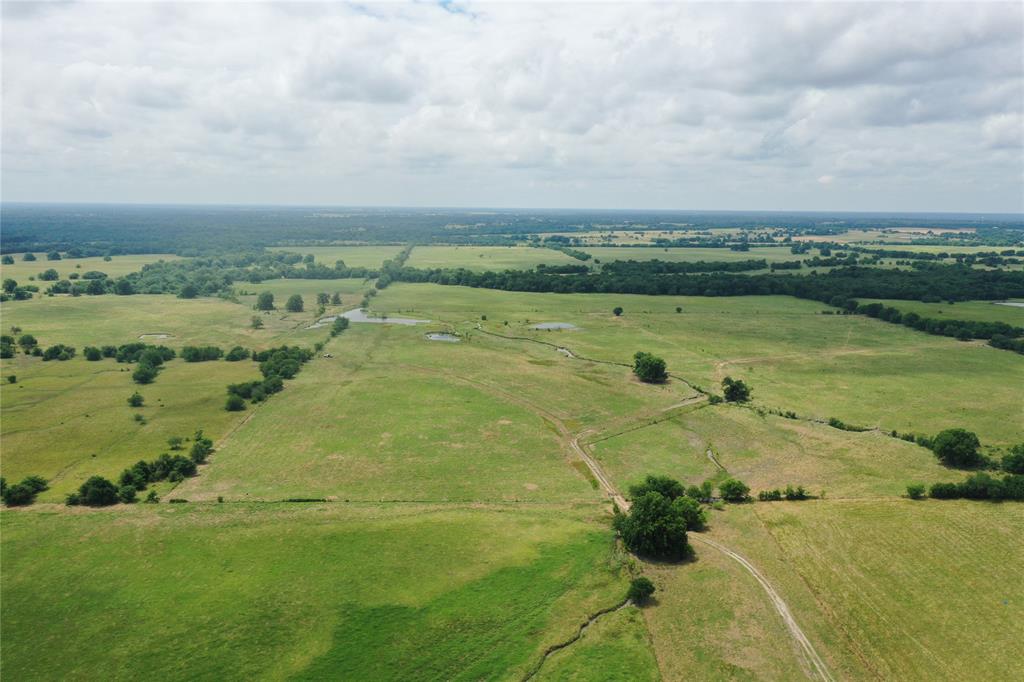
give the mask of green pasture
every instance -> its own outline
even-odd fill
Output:
[[[67,279],[73,273],[83,274],[90,271],[100,271],[113,278],[140,271],[144,265],[160,261],[180,260],[179,256],[172,254],[112,255],[110,261],[106,261],[101,257],[94,257],[53,261],[47,261],[45,253],[36,253],[37,261],[23,261],[21,253],[11,254],[15,262],[8,265],[0,265],[0,277],[14,279],[21,285],[29,284],[29,277],[37,277],[34,283],[45,289],[52,282],[38,281],[38,275],[48,269],[55,269],[59,274],[61,279]]]
[[[420,284],[396,284],[386,289],[373,304],[380,311],[411,310],[453,321],[488,319],[482,323],[487,330],[563,345],[586,357],[628,364],[638,349],[664,357],[672,374],[717,392],[724,376],[743,379],[753,388],[754,405],[794,411],[801,416],[827,420],[832,416],[858,426],[931,434],[956,425],[975,430],[987,445],[1004,445],[1019,441],[1024,409],[1017,386],[1024,385],[1024,360],[1019,355],[990,348],[983,342],[960,342],[950,338],[933,336],[863,316],[823,315],[824,304],[785,297],[661,297],[609,294],[534,294]],[[538,322],[571,322],[578,330],[544,331],[530,328]],[[625,308],[622,317],[611,314],[614,306]]]
[[[329,497],[345,500],[510,501],[540,502],[599,499],[584,471],[573,465],[574,457],[545,409],[500,380],[505,375],[488,369],[503,363],[503,357],[476,340],[455,344],[426,341],[426,327],[356,324],[324,348],[333,358],[317,357],[282,393],[258,408],[250,421],[218,452],[216,463],[178,489],[188,499],[279,499],[291,497]],[[533,377],[546,373],[548,365],[528,366],[523,367]]]
[[[897,309],[904,313],[913,312],[923,317],[938,319],[949,319],[985,322],[1002,322],[1016,326],[1024,326],[1024,301],[1017,301],[1021,306],[1002,305],[991,301],[974,301],[953,303],[923,303],[919,301],[912,301],[885,299],[861,299],[860,303],[869,303],[878,302]]]
[[[591,613],[620,601],[627,583],[606,524],[593,524],[589,509],[509,510],[500,508],[397,506],[215,504],[151,506],[94,510],[33,509],[0,513],[4,542],[2,634],[4,676],[21,680],[84,679],[232,679],[517,680],[538,661],[544,648],[568,638]],[[622,627],[604,638],[649,680],[657,672],[650,655],[636,639],[636,628]]]
[[[333,267],[338,260],[343,260],[348,267],[379,268],[385,260],[393,259],[402,249],[402,245],[341,245],[339,246],[307,246],[271,247],[270,250],[297,253],[304,255],[313,254],[315,262]]]
[[[529,270],[540,264],[553,265],[578,264],[582,262],[553,249],[517,246],[506,247],[498,246],[415,246],[406,264],[411,267],[424,269],[435,268],[464,268],[476,271]]]
[[[140,341],[178,348],[185,345],[218,345],[229,348],[234,345],[260,348],[272,345],[298,332],[312,322],[315,310],[292,315],[283,309],[286,297],[278,303],[279,310],[264,314],[253,310],[251,306],[215,298],[181,299],[166,295],[137,295],[127,296],[106,295],[77,297],[65,296],[43,297],[22,301],[10,301],[2,304],[4,333],[9,333],[12,326],[20,327],[22,332],[34,335],[43,347],[59,343],[76,347],[80,353],[85,345],[118,345]],[[260,315],[265,327],[256,331],[250,327],[253,315]],[[139,337],[164,333],[171,338]]]
[[[313,315],[317,309],[317,295],[322,292],[330,295],[339,294],[342,300],[341,306],[327,305],[327,314],[333,314],[357,307],[362,299],[365,292],[373,288],[373,283],[357,278],[329,280],[305,279],[281,279],[269,280],[255,284],[238,284],[235,290],[241,303],[250,308],[255,306],[258,294],[269,290],[274,296],[275,304],[280,314],[286,313],[285,306],[291,295],[298,294],[304,299],[304,313],[307,317]]]
[[[91,363],[79,355],[69,361],[44,361],[19,354],[16,358],[3,361],[2,418],[0,422],[3,474],[8,481],[16,481],[31,473],[50,480],[50,490],[40,496],[41,501],[61,501],[91,475],[102,475],[114,480],[123,469],[141,459],[150,460],[169,450],[166,439],[173,436],[189,437],[200,428],[210,437],[218,440],[246,416],[242,413],[224,411],[226,385],[261,378],[258,369],[252,361],[187,363],[177,358],[167,363],[154,383],[142,387],[131,380],[133,365],[121,364],[110,358]],[[126,401],[137,390],[146,400],[142,408],[131,408]],[[16,373],[19,382],[7,385],[6,376]],[[143,416],[145,423],[135,422],[136,413]]]
[[[876,432],[852,433],[824,425],[758,415],[752,410],[724,405],[685,411],[673,419],[608,437],[602,434],[591,446],[591,450],[614,479],[627,485],[641,481],[649,473],[668,475],[692,485],[707,479],[718,480],[731,475],[744,481],[755,491],[802,485],[814,496],[824,491],[828,497],[856,497],[897,496],[903,493],[907,481],[936,482],[958,478],[961,474],[941,467],[929,450]],[[721,469],[706,453],[710,448]]]

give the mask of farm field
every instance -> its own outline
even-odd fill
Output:
[[[875,432],[853,433],[818,424],[771,416],[761,417],[751,410],[737,407],[695,409],[654,425],[596,441],[590,440],[591,450],[615,479],[624,483],[638,482],[649,473],[668,475],[689,484],[697,484],[706,479],[718,480],[731,475],[743,480],[755,491],[785,487],[798,481],[816,495],[824,490],[829,498],[896,496],[903,494],[906,484],[917,481],[928,483],[949,480],[950,471],[939,465],[931,452],[924,448]],[[706,454],[710,447],[714,460]]]
[[[887,499],[858,501],[825,501],[788,505],[755,505],[755,512],[784,555],[789,570],[795,570],[815,595],[839,640],[861,663],[860,677],[906,680],[1020,678],[1024,673],[1018,645],[1024,636],[1024,624],[1018,610],[1024,599],[1024,586],[1019,579],[1019,568],[1024,560],[1024,511],[1019,504],[979,504],[966,501],[921,501]]]
[[[271,250],[298,253],[304,256],[313,254],[315,262],[333,267],[337,260],[343,260],[348,267],[379,268],[385,260],[394,258],[403,248],[398,245],[381,246],[377,245],[342,245],[340,246],[307,246],[285,247],[272,247]]]
[[[485,329],[566,346],[586,357],[628,364],[641,348],[665,358],[671,373],[713,390],[727,374],[751,384],[755,404],[826,420],[833,416],[856,426],[930,434],[952,426],[971,428],[988,445],[1007,445],[1018,441],[1024,410],[1016,386],[1024,383],[1024,363],[1018,355],[993,349],[979,341],[964,343],[951,338],[932,336],[862,316],[822,315],[823,304],[784,297],[726,297],[716,298],[590,294],[534,294],[454,287],[420,284],[399,284],[388,288],[373,304],[378,310],[442,310],[447,319],[474,319],[487,314]],[[568,322],[579,329],[551,331],[530,329],[538,322]],[[620,318],[610,314],[616,304],[626,310]],[[940,385],[943,391],[921,391],[920,387]]]
[[[518,679],[539,660],[543,648],[568,638],[589,613],[619,602],[626,589],[625,574],[613,554],[613,539],[607,525],[592,522],[593,507],[526,510],[475,507],[226,504],[222,505],[148,505],[78,513],[6,512],[0,518],[4,537],[3,614],[5,676],[25,680],[85,678],[189,680],[199,678],[322,679],[339,675],[351,679]],[[639,657],[633,628],[605,634],[606,641]],[[60,656],[38,656],[40,648],[61,652]]]
[[[532,247],[472,246],[415,246],[406,264],[411,267],[424,269],[435,268],[464,268],[476,271],[499,271],[509,269],[531,269],[541,264],[551,265],[578,264],[582,262],[553,249]]]
[[[638,261],[657,260],[673,262],[729,262],[764,259],[769,263],[807,259],[812,254],[793,254],[788,247],[752,247],[747,251],[735,251],[728,248],[644,247],[616,247],[586,247],[580,248],[602,263],[619,260],[627,261],[632,260]]]
[[[278,313],[285,314],[284,306],[290,296],[297,294],[303,297],[305,315],[312,315],[317,308],[316,298],[318,293],[339,294],[342,300],[342,306],[328,306],[328,313],[333,313],[337,309],[348,310],[358,305],[362,298],[364,292],[372,288],[372,283],[358,278],[328,280],[310,279],[284,279],[270,280],[259,283],[239,285],[236,289],[240,302],[251,308],[255,305],[259,293],[268,291],[275,295],[275,305],[279,308]]]
[[[906,483],[957,480],[963,474],[939,466],[930,451],[875,431],[856,433],[755,411],[758,407],[795,411],[801,416],[924,433],[961,425],[978,431],[986,447],[1019,441],[1021,359],[1010,352],[923,334],[860,316],[822,315],[822,304],[782,297],[715,298],[534,294],[395,282],[371,300],[371,313],[430,320],[417,326],[355,323],[325,346],[281,393],[240,413],[224,411],[225,385],[258,377],[253,362],[168,363],[136,411],[124,401],[136,386],[113,360],[46,362],[20,354],[0,366],[19,383],[3,387],[3,468],[8,481],[39,473],[52,483],[33,508],[0,512],[4,557],[3,666],[20,680],[83,677],[189,679],[199,676],[319,679],[336,675],[365,679],[523,679],[550,646],[570,639],[591,614],[621,601],[631,572],[640,570],[659,587],[653,603],[601,615],[572,646],[546,657],[534,680],[791,679],[805,675],[802,660],[761,587],[738,563],[694,537],[695,560],[667,565],[626,557],[614,543],[606,499],[574,443],[590,452],[620,491],[653,472],[691,483],[737,476],[757,490],[800,484],[822,500],[738,505],[711,512],[706,537],[740,550],[772,580],[837,679],[903,678],[952,626],[944,570],[995,590],[1012,578],[999,571],[1023,558],[1011,539],[1023,523],[1012,506],[901,501]],[[17,324],[45,344],[124,344],[144,333],[169,333],[161,343],[256,347],[327,340],[326,329],[310,330],[319,291],[343,296],[327,315],[355,307],[370,284],[349,280],[276,280],[237,286],[238,301],[157,296],[47,297],[3,304],[4,324]],[[100,511],[58,504],[90,474],[115,478],[123,467],[165,451],[168,436],[188,436],[198,427],[217,441],[217,450],[195,478],[155,486],[162,498],[188,499],[188,504],[120,505]],[[961,636],[946,657],[914,668],[940,678],[976,655],[1012,671],[1006,639],[972,643]],[[922,564],[926,582],[911,590],[918,570],[888,568],[883,557],[912,530],[897,527],[909,517],[922,536],[905,565],[930,542],[942,551]],[[709,404],[687,381],[715,391],[724,375],[740,376],[754,388],[752,408]],[[627,366],[634,351],[663,354],[674,377],[662,385],[640,384]],[[266,329],[251,330],[255,293],[304,296],[306,312],[262,314]],[[889,623],[920,616],[937,634],[923,640],[916,625],[894,644],[870,620],[880,600],[904,598],[882,610]],[[986,605],[978,621],[1004,623],[996,606]],[[575,330],[533,330],[542,322],[572,323]],[[429,341],[432,332],[455,333],[458,343]],[[69,652],[61,657],[36,657],[37,646]],[[979,558],[955,559],[962,542]],[[81,628],[62,627],[73,608]],[[877,548],[879,558],[859,557],[858,548]],[[39,593],[66,597],[39,605]],[[126,616],[136,625],[121,635]]]
[[[95,257],[72,259],[68,258],[55,261],[47,261],[45,253],[35,253],[36,261],[23,261],[21,253],[13,253],[14,264],[0,265],[0,277],[14,279],[23,285],[28,284],[30,277],[36,277],[47,269],[55,269],[59,274],[61,279],[68,279],[69,274],[76,273],[83,274],[90,271],[102,272],[113,278],[140,271],[144,265],[160,261],[180,260],[179,256],[172,254],[112,255],[110,261],[106,261],[101,257]],[[50,283],[37,281],[42,289]]]

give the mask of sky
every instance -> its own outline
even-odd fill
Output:
[[[3,201],[695,209],[1022,212],[1024,203],[1024,3],[801,4],[483,3],[136,3],[5,2],[2,17],[2,139],[0,187]]]

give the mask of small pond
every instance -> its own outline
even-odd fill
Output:
[[[560,322],[548,322],[537,324],[532,326],[531,329],[544,330],[578,329],[578,327],[570,323]]]
[[[1008,301],[998,301],[994,304],[1000,305],[1024,308],[1024,302]]]
[[[426,333],[426,338],[431,341],[435,341],[453,343],[457,343],[462,340],[456,335],[448,333]]]
[[[395,317],[373,317],[367,316],[364,310],[358,308],[346,312],[341,315],[353,323],[371,323],[384,324],[413,325],[429,323],[430,320]],[[332,323],[339,316],[328,316],[320,319],[315,323],[305,329],[315,329],[320,328]]]

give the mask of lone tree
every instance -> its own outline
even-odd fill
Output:
[[[614,527],[620,534],[627,548],[638,555],[669,560],[680,560],[688,554],[687,527],[686,520],[681,510],[674,505],[672,501],[657,492],[651,491],[635,500],[630,512],[626,515],[617,515],[614,522]]]
[[[334,293],[332,297],[331,298],[331,304],[334,305],[340,305],[342,301],[339,293]]]
[[[274,295],[270,292],[261,292],[257,298],[256,309],[263,311],[270,311],[275,309],[274,300]]]
[[[264,323],[261,317],[257,316],[253,316],[251,320],[251,329],[261,329],[264,327]]]
[[[723,500],[736,503],[740,502],[744,502],[749,499],[749,494],[750,488],[744,483],[734,478],[730,478],[723,481],[719,485],[719,493]]]
[[[668,377],[665,362],[662,358],[657,357],[645,352],[637,352],[634,357],[634,363],[633,372],[641,381],[649,383],[660,383],[666,381]]]
[[[290,312],[302,312],[304,308],[304,304],[301,295],[297,294],[293,294],[286,302],[286,309]]]
[[[642,576],[632,580],[626,597],[635,604],[641,605],[647,602],[654,593],[656,589],[654,585],[648,578]]]
[[[132,407],[142,407],[144,404],[144,397],[136,391],[127,399],[128,404]]]
[[[724,395],[726,400],[732,402],[747,402],[750,398],[750,388],[741,380],[734,380],[728,376],[723,379],[722,384]]]
[[[622,307],[615,307],[612,312],[617,318],[617,316],[621,316],[623,312],[624,312]]]
[[[976,434],[961,428],[953,428],[942,431],[932,440],[932,448],[938,458],[948,466],[960,468],[968,468],[980,465],[984,461],[978,450],[980,443]]]

